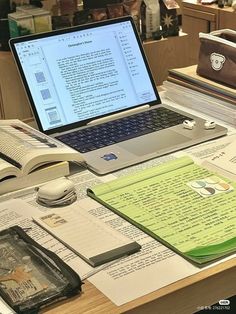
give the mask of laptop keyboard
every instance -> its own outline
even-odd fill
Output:
[[[171,127],[183,123],[184,120],[189,118],[183,115],[165,108],[161,107],[118,119],[84,129],[61,135],[55,138],[77,150],[82,153],[85,153],[91,151],[117,143],[153,132]]]

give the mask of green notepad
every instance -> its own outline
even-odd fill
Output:
[[[160,241],[184,257],[200,266],[230,254],[236,251],[236,184],[225,178],[219,176],[215,177],[213,173],[197,165],[188,157],[183,157],[178,159],[112,181],[107,183],[96,186],[88,190],[88,195],[95,199],[109,208],[156,239]],[[215,188],[206,187],[203,179],[212,183]],[[219,178],[220,184],[210,178]]]

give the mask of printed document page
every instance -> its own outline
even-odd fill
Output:
[[[0,297],[0,313],[3,314],[11,314],[16,313],[3,301]]]
[[[236,140],[226,147],[219,149],[214,155],[207,159],[203,162],[203,166],[204,166],[213,171],[219,172],[220,173],[228,178],[232,179],[232,180],[236,181]]]
[[[210,158],[216,153],[220,150],[225,148],[229,145],[234,141],[236,141],[236,134],[232,134],[225,137],[222,137],[218,139],[207,142],[204,143],[197,146],[194,146],[181,151],[175,153],[174,155],[178,157],[189,155],[194,161],[196,163],[200,165],[203,165],[204,161],[209,158]]]
[[[181,279],[191,275],[199,271],[199,269],[190,264],[170,250],[141,231],[93,200],[89,200],[86,196],[86,187],[91,187],[101,182],[101,178],[94,175],[88,171],[81,172],[83,173],[73,175],[72,179],[76,185],[77,194],[79,199],[83,200],[83,207],[87,209],[88,213],[92,216],[98,217],[105,223],[122,234],[138,242],[142,247],[141,251],[137,253],[121,259],[107,267],[100,271],[101,275],[93,275],[89,279],[96,287],[116,304],[120,305]],[[6,220],[2,221],[2,227],[6,228],[8,225],[17,224],[26,227],[32,226],[31,216],[40,210],[43,213],[47,213],[51,210],[41,206],[36,203],[34,190],[26,189],[26,193],[21,196],[19,192],[12,193],[7,196],[0,197],[0,200],[5,200],[14,196],[20,197],[10,206],[1,214],[8,217],[8,224],[5,224]],[[93,268],[42,229],[34,224],[34,228],[28,232],[31,236],[41,244],[55,252],[79,274],[83,278],[88,276],[94,273]],[[115,179],[112,174],[102,178],[103,182]],[[24,213],[27,217],[23,216],[20,200],[21,199],[24,205]],[[13,222],[12,217],[16,217]],[[98,269],[103,269],[101,265]],[[150,277],[150,281],[145,279]],[[168,271],[172,268],[172,272]],[[122,285],[123,289],[119,289]]]
[[[18,225],[26,229],[28,234],[35,240],[40,244],[46,248],[54,252],[74,269],[82,278],[89,272],[94,269],[90,266],[60,242],[53,237],[32,221],[32,215],[34,212],[37,213],[37,208],[20,199],[15,199],[0,203],[0,229],[2,230],[14,225]]]
[[[116,305],[121,305],[182,279],[199,272],[202,270],[194,266],[166,247],[123,219],[113,213],[103,206],[94,202],[94,208],[88,207],[88,212],[93,216],[98,217],[107,224],[116,230],[138,242],[142,247],[140,252],[123,259],[113,264],[92,276],[88,279],[91,282]],[[73,175],[71,179],[75,182],[78,199],[82,199],[86,198],[86,188],[94,186],[102,182],[107,182],[114,178],[121,177],[139,170],[151,167],[176,158],[176,154],[173,154],[157,158],[141,164],[118,171],[113,175],[109,175],[102,177],[98,177],[87,171]],[[53,250],[81,275],[80,276],[86,275],[85,266],[92,270],[90,266],[46,233],[40,228],[40,232],[36,230],[32,231],[35,235],[35,240],[38,237],[40,243],[46,245]],[[199,159],[203,160],[208,157],[218,149],[227,145],[231,137],[227,136],[218,140],[205,143],[196,147],[189,148],[186,152],[195,160]],[[16,192],[0,197],[0,201],[6,200],[10,198],[17,197],[17,203],[21,198],[25,202],[33,206],[36,211],[40,209],[41,213],[45,213],[49,210],[42,207],[36,203],[34,189],[28,189],[23,192]],[[14,218],[20,217],[19,219],[28,223],[29,219],[23,219],[21,208],[17,211],[13,211]],[[12,214],[3,212],[2,215],[7,215],[9,221],[12,223]],[[43,234],[47,235],[43,241]],[[236,258],[235,254],[229,258]]]
[[[37,208],[20,199],[15,199],[0,203],[0,231],[14,225],[18,225],[26,229],[28,234],[35,240],[43,246],[57,254],[61,258],[79,274],[82,279],[88,276],[92,272],[94,272],[94,269],[66,247],[60,242],[50,235],[40,227],[34,223],[33,223],[31,218],[33,211],[37,212]],[[14,313],[0,298],[0,314],[9,314]],[[0,266],[1,264],[1,258],[0,260]]]

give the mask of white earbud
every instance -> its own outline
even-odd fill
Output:
[[[213,121],[206,120],[204,125],[205,127],[205,129],[214,129],[216,127],[216,123]]]
[[[188,120],[184,120],[183,125],[184,128],[192,130],[195,125],[195,121],[193,119],[192,121]]]

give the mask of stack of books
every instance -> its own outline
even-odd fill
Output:
[[[231,124],[234,126],[236,125],[236,93],[235,89],[199,76],[196,72],[197,65],[187,67],[169,70],[167,79],[163,84],[165,88],[167,97],[181,105],[194,109]]]

